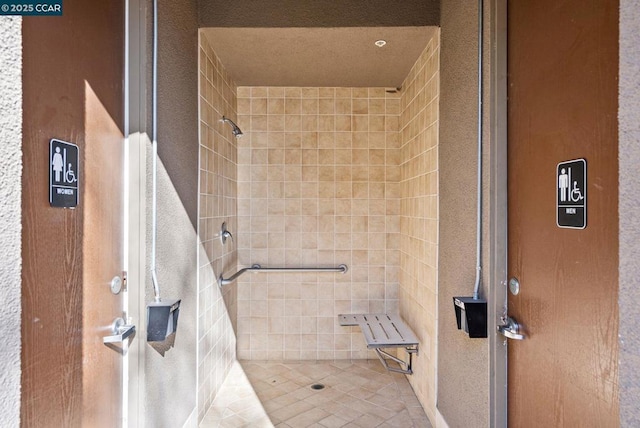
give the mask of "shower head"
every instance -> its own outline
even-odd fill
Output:
[[[239,127],[230,119],[224,116],[223,116],[221,120],[220,121],[224,123],[229,123],[232,128],[232,131],[233,135],[237,138],[242,137],[243,133]]]

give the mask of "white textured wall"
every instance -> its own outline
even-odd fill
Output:
[[[20,350],[21,286],[21,185],[22,163],[21,152],[22,130],[22,63],[21,18],[0,17],[0,95],[0,146],[2,150],[0,157],[0,192],[2,199],[0,206],[0,302],[2,309],[2,321],[0,325],[0,400],[0,426],[6,427],[19,426],[20,410],[20,385],[21,371]]]
[[[489,427],[489,343],[487,339],[471,339],[457,328],[452,296],[469,296],[473,291],[475,275],[476,242],[477,138],[477,39],[478,3],[473,1],[441,0],[440,87],[438,164],[439,180],[439,216],[438,291],[438,318],[437,407],[450,427]],[[483,137],[484,151],[484,195],[490,195],[488,178],[489,126],[485,124]],[[484,76],[490,75],[488,60],[488,31],[491,27],[488,3],[486,1],[484,18],[485,42]],[[483,240],[488,244],[488,205],[485,198]],[[489,245],[484,245],[483,256],[484,263],[487,267]],[[481,296],[488,296],[486,277],[480,290]],[[489,107],[484,108],[484,123],[488,124]],[[487,84],[484,90],[485,97],[492,92]],[[468,209],[458,209],[467,206],[475,207]]]
[[[196,0],[182,1],[160,0],[158,6],[158,210],[157,271],[162,297],[166,299],[181,299],[180,314],[174,344],[169,341],[146,345],[144,368],[144,421],[146,427],[169,428],[197,425],[194,416],[197,405],[197,249],[198,145],[197,27]],[[147,159],[147,255],[151,248],[151,157],[149,152]],[[145,289],[147,303],[153,299],[149,274]],[[152,63],[150,49],[147,53],[148,64]],[[152,10],[150,0],[146,0],[148,12]]]
[[[640,210],[640,117],[640,32],[640,0],[620,0],[620,7],[619,134],[619,192],[620,274],[619,281],[620,327],[619,333],[621,342],[620,353],[620,411],[621,427],[640,427],[640,370],[640,332],[637,325],[640,317],[640,218],[637,214]]]

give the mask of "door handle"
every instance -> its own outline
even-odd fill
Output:
[[[112,325],[112,329],[113,335],[103,337],[103,343],[115,343],[122,342],[125,340],[135,332],[135,325],[129,325],[125,323],[124,319],[119,317],[114,320]]]
[[[520,332],[520,325],[512,318],[510,317],[502,318],[503,324],[497,326],[497,331],[501,334],[507,338],[514,340],[525,340],[525,335]]]

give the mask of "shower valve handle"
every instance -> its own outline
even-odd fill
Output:
[[[222,234],[222,239],[224,244],[227,238],[228,239],[230,238],[232,242],[234,242],[232,233],[229,231],[224,231]]]
[[[232,242],[234,242],[233,236],[231,232],[227,230],[227,226],[226,222],[223,222],[220,233],[220,238],[223,245],[226,244],[227,239],[231,239]]]

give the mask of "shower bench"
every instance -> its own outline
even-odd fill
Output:
[[[389,371],[406,374],[412,374],[412,355],[418,353],[418,347],[419,343],[416,336],[407,324],[406,325],[399,315],[377,314],[339,314],[339,322],[341,326],[359,326],[365,338],[368,350],[373,348],[384,367]],[[383,348],[404,348],[408,355],[408,362],[394,356],[383,350]],[[387,359],[389,359],[397,363],[399,367],[390,366]]]

